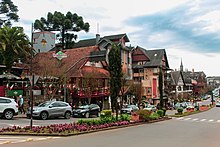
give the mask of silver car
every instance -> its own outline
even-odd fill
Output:
[[[131,116],[132,112],[134,112],[139,110],[138,106],[134,105],[127,105],[121,109],[121,114],[130,114]]]
[[[35,107],[33,107],[33,111],[32,116],[34,118],[39,118],[43,120],[45,120],[49,118],[63,117],[69,120],[72,115],[72,108],[68,103],[60,101],[48,101],[46,102],[42,103]],[[32,108],[29,108],[26,114],[29,119],[31,117],[31,113],[30,109]]]

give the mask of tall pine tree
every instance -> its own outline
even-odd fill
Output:
[[[123,77],[122,71],[121,58],[121,54],[120,47],[115,44],[113,44],[108,56],[109,58],[109,65],[108,69],[110,74],[110,90],[111,102],[113,112],[115,108],[116,112],[116,118],[118,121],[118,105],[117,98],[118,100],[120,90],[122,85],[121,83],[122,75]]]
[[[160,99],[160,109],[164,108],[163,107],[163,76],[162,69],[160,66],[159,77],[159,85]]]

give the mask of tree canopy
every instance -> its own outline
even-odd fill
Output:
[[[16,27],[11,27],[5,26],[2,28],[0,28],[0,55],[1,57],[0,64],[4,64],[8,70],[9,70],[14,63],[14,62],[18,61],[19,58],[21,58],[24,60],[26,60],[29,56],[30,58],[31,52],[30,43],[28,38],[27,35],[24,34],[23,29],[24,28]]]
[[[43,31],[58,31],[61,33],[56,36],[61,38],[59,40],[61,44],[62,42],[62,47],[65,48],[71,48],[74,44],[75,40],[77,39],[77,35],[72,32],[76,32],[83,31],[88,32],[90,27],[89,23],[84,21],[82,16],[79,16],[75,13],[67,12],[67,14],[65,15],[60,12],[56,11],[55,11],[53,15],[50,11],[47,15],[47,18],[41,17],[40,19],[36,19],[34,23],[34,28]]]
[[[17,14],[18,11],[17,6],[15,6],[13,2],[10,0],[2,0],[0,3],[0,28],[3,24],[8,25],[10,26],[11,24],[11,20],[16,21],[16,23],[19,19],[19,16]]]

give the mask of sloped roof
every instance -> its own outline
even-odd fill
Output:
[[[126,34],[119,34],[115,35],[106,36],[102,37],[108,39],[112,41],[122,39],[120,38],[125,38],[123,39],[127,42],[129,42],[129,40]]]
[[[73,70],[77,70],[83,66],[89,59],[88,56],[90,56],[90,53],[98,50],[97,46],[89,46],[91,47],[86,47],[74,49],[68,49],[63,51],[67,56],[68,57],[64,58],[61,60],[56,59],[53,55],[55,52],[56,51],[52,51],[39,53],[34,57],[33,62],[33,71],[35,74],[43,76],[48,75],[58,77],[62,76],[65,72],[65,71],[69,70],[70,73],[72,69]]]
[[[144,50],[144,49],[138,46],[137,46],[135,50],[132,54],[132,61],[135,61],[133,62],[138,61],[149,61],[150,60],[148,56]]]
[[[95,46],[96,44],[96,38],[92,38],[90,39],[80,40],[80,41],[75,43],[73,47],[73,48],[86,47],[91,46]],[[117,40],[119,40],[123,38],[125,38],[123,39],[127,42],[129,42],[129,40],[126,34],[116,34],[118,35],[113,35],[105,36],[99,39],[101,40],[98,41],[102,41],[103,39],[112,41],[113,42]]]
[[[144,50],[148,57],[149,57],[150,61],[149,62],[145,62],[147,63],[143,66],[148,67],[156,67],[161,66],[163,57],[164,55],[166,62],[166,68],[169,68],[169,66],[167,58],[165,49],[157,49],[153,50]]]
[[[181,76],[181,72],[179,71],[174,71],[170,73],[171,75],[171,85],[177,85],[180,77]]]
[[[78,70],[73,70],[70,72],[69,73],[70,77],[73,77],[70,75],[74,75],[74,77],[80,77],[95,78],[109,78],[109,72],[106,70],[102,68],[96,67],[85,66],[80,69]]]

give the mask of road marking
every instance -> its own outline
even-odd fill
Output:
[[[199,119],[197,118],[196,118],[191,121],[197,121]]]
[[[177,118],[177,120],[180,120],[185,118],[183,117],[179,117],[181,118]]]
[[[215,120],[212,119],[210,120],[209,121],[209,122],[213,122]]]
[[[219,124],[220,120],[217,120],[217,121]]]
[[[199,121],[205,121],[207,119],[202,119]]]
[[[190,120],[192,118],[185,118],[187,119],[183,119],[186,120]]]
[[[6,137],[4,136],[0,138],[0,145],[5,144],[10,144],[21,143],[25,142],[38,141],[48,140],[53,139],[60,138],[62,137],[41,137],[43,138],[39,137],[41,138],[36,137],[30,138],[13,137]]]

